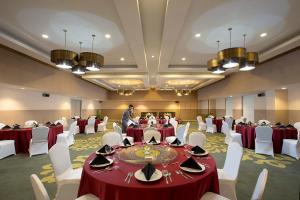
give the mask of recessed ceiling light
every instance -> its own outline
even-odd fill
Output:
[[[288,89],[285,87],[280,88],[283,90],[284,90]]]
[[[44,39],[48,39],[49,36],[45,34],[42,34],[42,36]]]
[[[153,55],[150,57],[154,58],[156,56]]]
[[[105,34],[105,38],[110,39],[111,37],[111,35],[109,34]]]
[[[19,88],[23,90],[26,88],[22,87],[23,88]]]
[[[120,60],[123,61],[126,59],[123,57],[121,57]]]
[[[201,35],[202,34],[198,33],[196,34],[195,35],[196,39],[197,38],[201,37]]]
[[[267,33],[262,33],[261,32],[260,37],[264,37],[267,36]]]
[[[180,59],[183,61],[186,61],[186,58],[184,57]]]

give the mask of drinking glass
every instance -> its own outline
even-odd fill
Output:
[[[111,147],[109,146],[105,146],[105,152],[108,154],[112,153],[111,152]]]
[[[170,160],[169,159],[167,156],[163,156],[161,162],[162,165],[165,170],[168,165]]]

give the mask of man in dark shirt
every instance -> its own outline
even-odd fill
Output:
[[[129,105],[128,108],[129,109],[127,109],[123,112],[122,119],[122,132],[125,133],[127,132],[128,121],[131,120],[133,121],[132,116],[133,118],[133,112],[134,108],[133,105]]]

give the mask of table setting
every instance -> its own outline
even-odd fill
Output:
[[[161,198],[172,199],[182,199],[190,195],[186,193],[192,188],[198,190],[187,199],[199,199],[205,192],[210,191],[219,193],[218,179],[215,160],[205,150],[198,146],[194,147],[187,145],[182,145],[175,148],[165,141],[159,144],[137,142],[132,146],[126,147],[122,144],[111,147],[104,145],[88,157],[84,164],[78,196],[91,193],[97,196],[101,199],[140,199],[141,195],[145,199]]]

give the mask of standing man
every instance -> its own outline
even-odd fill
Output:
[[[133,121],[132,116],[133,118],[133,113],[134,107],[133,105],[129,105],[128,108],[129,109],[127,109],[123,112],[122,119],[122,133],[127,133],[127,129],[128,123],[129,120]]]

